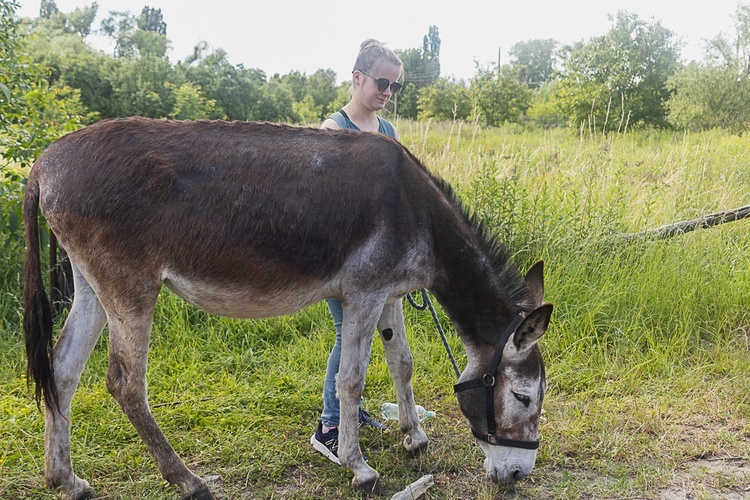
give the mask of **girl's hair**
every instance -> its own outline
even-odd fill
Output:
[[[353,70],[367,71],[371,71],[373,66],[381,59],[385,59],[388,62],[401,68],[399,79],[403,77],[404,72],[402,62],[396,53],[392,50],[388,48],[382,43],[373,39],[367,39],[361,44],[360,51],[356,60]]]

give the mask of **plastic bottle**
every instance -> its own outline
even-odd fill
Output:
[[[383,403],[381,410],[381,414],[382,418],[386,420],[390,419],[397,420],[398,418],[398,405],[394,403]],[[432,411],[425,410],[425,408],[417,404],[416,408],[418,416],[420,421],[430,418],[435,417],[436,413]]]

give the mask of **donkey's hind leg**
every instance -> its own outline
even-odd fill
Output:
[[[166,480],[181,487],[184,498],[201,499],[212,499],[207,483],[201,478],[190,471],[176,453],[159,427],[150,410],[147,398],[146,378],[148,347],[156,296],[155,292],[149,306],[142,303],[119,308],[114,315],[107,305],[109,324],[109,370],[107,380],[107,386],[109,391],[117,401],[153,456],[161,473]]]
[[[75,476],[72,468],[70,434],[71,402],[86,362],[103,330],[106,320],[104,311],[95,293],[77,268],[73,265],[74,285],[75,293],[71,310],[54,348],[52,357],[55,381],[59,398],[59,413],[53,409],[47,408],[45,412],[45,480],[50,487],[57,488],[72,498],[88,498],[93,496],[88,482]]]
[[[386,305],[378,322],[378,326],[383,342],[389,372],[395,384],[399,413],[399,427],[406,436],[404,442],[405,449],[416,454],[420,453],[428,446],[428,439],[420,425],[416,409],[411,381],[413,370],[413,361],[405,332],[402,300],[397,300],[390,304]]]

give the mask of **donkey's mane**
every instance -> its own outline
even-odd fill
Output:
[[[416,158],[412,156],[414,160],[425,172],[433,183],[444,195],[461,219],[475,236],[480,247],[489,260],[491,266],[499,280],[505,284],[505,290],[511,303],[524,306],[530,303],[529,290],[525,283],[524,278],[511,256],[510,252],[505,244],[501,242],[497,234],[491,232],[474,211],[468,208],[452,186],[446,181],[430,171]]]

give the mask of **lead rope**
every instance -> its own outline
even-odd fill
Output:
[[[424,287],[421,291],[423,302],[420,306],[412,296],[412,292],[407,294],[407,298],[410,304],[416,309],[421,311],[428,308],[439,332],[444,346],[447,352],[457,377],[460,378],[461,373],[447,340],[446,335],[443,329],[431,300],[427,291]]]

